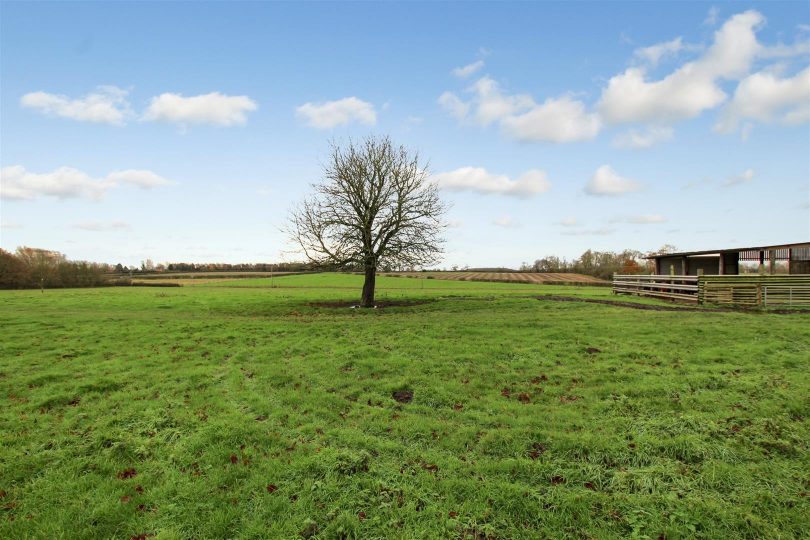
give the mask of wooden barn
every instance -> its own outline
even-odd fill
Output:
[[[647,257],[655,261],[655,275],[628,275],[614,274],[613,279],[613,294],[627,294],[706,304],[734,305],[748,307],[759,307],[810,306],[810,242],[661,254]]]
[[[788,244],[722,249],[661,254],[648,257],[655,260],[656,275],[678,275],[682,276],[713,275],[736,275],[741,273],[739,268],[747,262],[753,264],[761,274],[810,274],[810,242]]]

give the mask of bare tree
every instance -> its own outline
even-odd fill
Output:
[[[420,162],[418,154],[394,145],[388,137],[369,137],[359,144],[350,141],[344,148],[333,143],[322,182],[313,186],[316,193],[291,213],[289,234],[311,262],[342,268],[363,268],[365,275],[361,303],[363,307],[374,307],[376,271],[382,263],[393,267],[422,266],[437,262],[442,250],[441,233],[445,226],[442,218],[447,208],[440,199],[436,185],[429,182],[426,165]]]
[[[16,255],[19,260],[24,264],[34,285],[39,286],[43,293],[46,285],[51,286],[60,265],[66,262],[66,257],[61,253],[54,251],[36,248],[24,247],[17,247]]]

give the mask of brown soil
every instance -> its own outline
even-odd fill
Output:
[[[415,299],[413,300],[407,299],[401,300],[385,300],[377,302],[375,307],[379,309],[391,307],[407,307],[428,304],[436,301],[433,299]],[[308,304],[310,307],[325,308],[360,308],[358,303],[348,303],[345,301],[321,301],[319,302],[312,302]]]
[[[409,390],[401,390],[393,393],[392,398],[396,401],[400,403],[406,403],[406,404],[411,402],[413,398],[413,392]]]

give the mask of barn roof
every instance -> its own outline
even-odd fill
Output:
[[[644,258],[649,259],[653,259],[663,257],[683,257],[707,255],[718,255],[722,253],[735,253],[751,251],[760,251],[781,250],[802,248],[806,249],[810,249],[810,242],[802,242],[798,243],[771,245],[733,248],[729,248],[708,250],[670,253],[664,253],[652,255]]]

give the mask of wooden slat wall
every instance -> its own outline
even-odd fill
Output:
[[[698,276],[640,275],[623,275],[615,274],[613,278],[613,293],[652,297],[705,304],[733,305],[748,307],[789,306],[810,306],[810,274],[798,275],[720,275]]]
[[[648,275],[624,275],[614,274],[613,279],[613,293],[645,296],[691,302],[698,302],[698,276],[690,276]]]
[[[698,298],[700,303],[737,305],[750,307],[780,305],[810,306],[810,275],[792,274],[790,275],[741,275],[701,276],[698,283]]]

